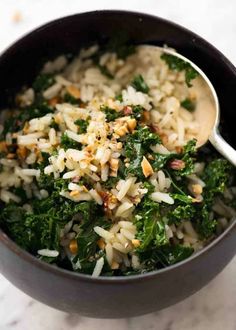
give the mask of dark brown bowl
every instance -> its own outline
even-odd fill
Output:
[[[4,232],[0,231],[0,270],[5,277],[24,292],[44,303],[56,308],[72,313],[78,313],[92,317],[114,318],[140,315],[161,309],[171,305],[194,293],[205,285],[222,270],[233,257],[236,251],[236,220],[224,233],[200,252],[180,263],[165,269],[142,275],[116,278],[102,277],[95,279],[90,276],[71,272],[54,267],[38,260],[17,246]],[[215,87],[219,97],[223,118],[223,132],[227,132],[228,138],[232,144],[236,145],[235,124],[236,120],[236,99],[234,95],[236,86],[236,71],[233,65],[216,49],[197,35],[171,22],[149,15],[123,11],[97,11],[72,16],[56,20],[35,30],[15,43],[0,56],[0,108],[6,105],[8,99],[22,84],[29,83],[37,72],[43,60],[65,52],[76,52],[81,47],[97,41],[102,42],[118,31],[125,30],[134,43],[150,43],[158,45],[168,44],[193,61],[207,74]]]

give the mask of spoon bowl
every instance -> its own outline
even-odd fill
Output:
[[[199,75],[191,82],[192,86],[190,88],[196,97],[197,101],[196,106],[194,113],[195,118],[199,125],[199,130],[197,136],[197,148],[201,147],[209,140],[219,153],[235,166],[236,166],[236,150],[227,143],[220,134],[219,130],[220,116],[220,107],[218,98],[215,90],[211,82],[203,71],[194,63],[190,60],[184,56],[178,53],[173,49],[168,48],[164,47],[154,46],[149,47],[154,47],[159,51],[163,53],[171,55],[176,57],[191,65],[191,66]]]

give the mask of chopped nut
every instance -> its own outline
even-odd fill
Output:
[[[128,132],[127,123],[124,124],[124,125],[117,128],[115,127],[114,129],[115,133],[119,135],[120,137],[126,135]]]
[[[110,176],[117,177],[117,175],[119,164],[119,159],[112,158],[110,161],[110,165],[111,171]]]
[[[154,172],[151,165],[148,161],[144,155],[143,158],[143,159],[141,163],[142,170],[145,177],[147,177],[153,174]]]
[[[177,159],[173,159],[175,160],[170,161],[169,165],[170,167],[171,168],[175,170],[181,170],[185,168],[185,162],[181,160]]]
[[[153,155],[149,154],[148,154],[147,158],[150,160],[154,160],[154,159]]]
[[[15,158],[15,154],[13,153],[8,153],[6,157],[8,159],[14,159]]]
[[[132,119],[128,119],[127,122],[128,127],[131,132],[133,132],[133,131],[136,127],[137,123],[135,118],[130,118]]]
[[[23,129],[23,133],[26,134],[28,133],[29,129],[29,123],[27,122],[25,122]]]
[[[202,195],[201,194],[203,190],[201,185],[199,184],[194,184],[192,185],[192,189],[194,193],[194,194],[198,195]]]
[[[71,86],[67,86],[66,89],[69,94],[75,98],[78,99],[80,98],[80,92],[78,88],[73,85],[69,85]]]
[[[179,146],[178,146],[176,147],[175,148],[176,152],[180,154],[181,152],[182,154],[183,148]]]
[[[131,241],[133,245],[135,248],[139,247],[141,243],[140,244],[140,240],[136,239],[134,239]]]
[[[60,113],[58,113],[54,116],[54,120],[56,124],[59,124],[63,121],[62,116]]]
[[[0,151],[3,152],[8,152],[7,145],[5,141],[1,141],[0,144]]]
[[[72,196],[73,198],[73,196],[77,196],[79,193],[79,191],[78,190],[74,190],[69,193],[71,197]]]
[[[148,111],[143,111],[143,112],[142,116],[144,121],[146,122],[150,120],[150,112]]]
[[[113,261],[111,265],[111,269],[118,269],[119,268],[119,264],[117,262]]]
[[[195,203],[201,203],[202,201],[202,199],[194,198],[192,198],[192,202]]]
[[[59,102],[59,98],[58,97],[54,97],[48,101],[49,105],[53,107]]]
[[[69,249],[72,254],[76,254],[78,251],[78,247],[77,240],[73,239],[70,243],[69,245]]]
[[[103,239],[102,238],[98,240],[97,243],[98,247],[102,250],[106,249],[105,248],[105,243]]]
[[[16,152],[18,157],[22,159],[25,159],[27,155],[27,151],[26,147],[22,146],[19,146]]]
[[[122,147],[122,142],[118,142],[116,148],[117,146],[117,150],[121,150],[123,146]]]
[[[125,106],[123,110],[124,115],[129,115],[133,113],[132,109],[133,108],[129,106]]]

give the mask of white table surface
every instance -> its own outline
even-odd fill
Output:
[[[134,318],[115,320],[103,320],[86,318],[78,315],[64,313],[51,308],[38,302],[21,292],[0,275],[0,330],[66,330],[70,329],[91,330],[101,329],[106,330],[140,329],[175,330],[236,330],[236,258],[234,258],[221,274],[216,277],[212,282],[195,295],[176,305],[159,312]],[[121,0],[117,1],[109,0],[94,1],[90,0],[83,1],[77,0],[0,0],[0,49],[2,49],[26,32],[41,24],[54,18],[73,13],[98,9],[128,9],[155,14],[174,21],[196,32],[220,49],[236,66],[236,21],[235,17],[236,9],[236,0],[225,1],[221,0],[199,0],[195,1],[187,0]],[[18,21],[16,16],[21,17]]]

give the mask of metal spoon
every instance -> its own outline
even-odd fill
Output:
[[[236,167],[236,150],[229,145],[223,138],[220,134],[218,128],[220,120],[220,108],[218,98],[215,90],[212,84],[208,78],[202,70],[194,63],[184,56],[178,53],[174,50],[168,48],[153,46],[149,47],[154,47],[163,53],[166,53],[179,58],[188,63],[199,73],[198,77],[191,81],[192,85],[191,89],[193,90],[197,97],[197,101],[196,108],[194,112],[196,120],[199,124],[199,131],[197,137],[197,147],[201,147],[209,140],[211,143],[217,150],[222,155]]]

